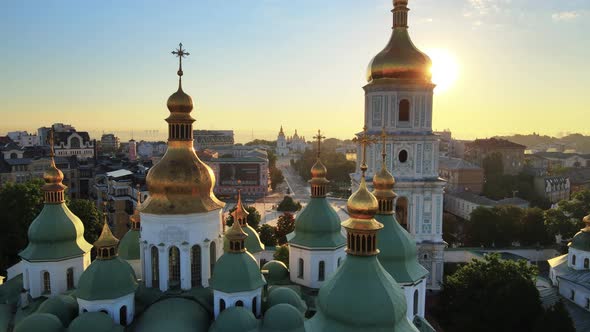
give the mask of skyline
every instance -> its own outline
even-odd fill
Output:
[[[6,42],[0,48],[5,60],[0,65],[5,77],[0,84],[0,110],[6,119],[0,127],[0,131],[29,130],[56,122],[70,123],[80,130],[97,132],[158,130],[165,134],[166,100],[176,88],[176,62],[169,53],[181,41],[191,54],[184,63],[183,88],[195,101],[196,129],[235,129],[237,142],[249,140],[253,129],[255,138],[275,138],[281,124],[290,135],[295,130],[309,138],[319,127],[328,137],[349,138],[362,127],[364,78],[367,64],[388,42],[391,24],[391,1],[324,1],[321,5],[309,0],[295,2],[268,0],[256,2],[207,0],[194,3],[177,1],[172,6],[153,1],[142,7],[138,1],[121,4],[113,1],[94,5],[62,2],[59,6],[41,4],[31,8],[26,4],[3,4],[0,34]],[[589,133],[581,120],[589,104],[583,90],[590,82],[588,65],[584,60],[590,57],[590,50],[583,45],[583,31],[590,29],[590,5],[580,0],[546,3],[527,0],[451,0],[443,6],[433,0],[410,0],[410,33],[417,47],[433,57],[435,67],[442,54],[457,61],[456,82],[435,95],[433,127],[437,130],[450,129],[455,137],[468,139],[516,133],[538,133],[552,135],[568,132]]]

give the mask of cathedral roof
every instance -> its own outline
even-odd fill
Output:
[[[210,324],[210,317],[208,312],[204,309],[202,305],[195,301],[187,298],[167,298],[151,305],[144,311],[142,315],[136,318],[131,331],[136,332],[160,332],[164,331],[185,332],[208,332]]]
[[[89,301],[115,299],[135,292],[138,286],[134,270],[127,262],[118,257],[106,260],[95,259],[90,265],[82,274],[78,282],[78,287],[75,293],[78,298]]]
[[[586,225],[586,227],[582,229],[576,234],[574,236],[569,244],[568,244],[570,248],[573,248],[579,250],[586,251],[590,251],[590,214],[582,219]]]
[[[269,285],[283,285],[290,284],[290,273],[288,268],[282,261],[272,260],[263,265],[261,270],[267,272],[266,279]]]
[[[114,323],[112,318],[109,315],[102,312],[87,312],[82,314],[72,321],[68,328],[67,332],[124,332],[124,327],[118,324]]]
[[[254,254],[265,250],[265,245],[261,241],[258,233],[250,225],[246,224],[246,226],[242,226],[242,230],[248,235],[244,241],[246,249],[251,253]],[[229,241],[224,237],[224,252],[229,251]]]
[[[55,315],[44,313],[36,313],[32,314],[25,318],[17,324],[14,330],[16,332],[28,332],[32,331],[39,332],[62,332],[65,330],[60,320]]]
[[[44,313],[51,314],[59,318],[64,326],[68,326],[73,319],[78,315],[78,305],[75,299],[68,295],[57,295],[49,298],[41,303],[39,307],[37,308],[36,313]]]
[[[345,244],[346,240],[341,232],[340,218],[328,201],[323,197],[312,197],[309,202],[301,212],[297,215],[295,223],[295,235],[288,243],[310,248],[332,248],[339,247]]]
[[[306,302],[302,300],[300,295],[291,288],[283,287],[274,287],[269,290],[267,302],[269,308],[279,304],[287,304],[291,305],[300,311],[302,315],[305,315],[307,308]]]
[[[233,332],[237,331],[246,332],[258,332],[259,323],[251,311],[243,307],[235,307],[235,306],[224,310],[221,312],[211,327],[209,332]]]
[[[261,331],[266,332],[305,332],[305,321],[303,316],[298,309],[289,304],[280,304],[273,306],[265,312]],[[333,331],[331,330],[320,330],[323,331]]]
[[[232,293],[255,290],[264,286],[267,282],[262,275],[256,260],[249,252],[225,252],[216,263],[210,282],[210,286],[212,289],[226,293]]]
[[[119,257],[125,260],[140,260],[140,247],[139,243],[140,233],[138,230],[130,229],[123,237],[120,242],[118,248]]]

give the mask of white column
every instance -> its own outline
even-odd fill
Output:
[[[181,282],[181,288],[184,290],[189,290],[191,287],[190,263],[190,259],[189,250],[187,246],[182,246],[180,253],[180,262],[181,266],[180,270]]]
[[[146,286],[150,284],[146,282],[146,273],[144,272],[146,271],[145,266],[146,266],[145,261],[145,256],[146,258],[145,251],[145,244],[141,241],[141,237],[140,240],[140,244],[139,242],[140,248],[140,270],[142,274],[143,275],[137,276],[140,279],[144,280],[146,283]]]
[[[161,292],[162,291],[166,291],[168,288],[168,284],[169,280],[168,275],[168,252],[166,247],[158,247],[159,251],[159,275],[160,279],[159,284]]]
[[[201,276],[202,286],[205,288],[209,286],[209,280],[211,276],[210,265],[210,243],[208,244],[202,244],[201,247],[202,248],[201,253]]]
[[[151,245],[149,244],[141,244],[143,245],[142,250],[143,255],[142,258],[143,278],[147,287],[152,287],[152,275],[151,271],[152,269],[151,262],[152,264],[151,249]]]

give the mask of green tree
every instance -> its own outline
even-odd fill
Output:
[[[92,244],[97,240],[101,233],[102,229],[102,213],[97,209],[95,204],[92,201],[84,199],[72,199],[68,204],[69,209],[77,216],[80,218],[84,225],[84,236],[87,241]]]
[[[277,207],[277,211],[284,212],[294,212],[299,211],[302,207],[301,203],[300,202],[296,202],[291,196],[284,196],[283,200],[281,201]]]
[[[260,239],[262,243],[266,246],[276,246],[277,244],[277,239],[275,234],[276,232],[276,227],[266,224],[262,224],[264,225],[261,225],[259,233],[260,233]]]
[[[283,262],[288,268],[289,264],[289,250],[288,245],[280,245],[282,246],[278,247],[273,256],[274,259]]]
[[[524,211],[521,221],[521,233],[519,237],[521,244],[527,246],[539,244],[542,245],[550,243],[549,233],[545,226],[545,222],[544,211],[539,208],[529,208]]]
[[[466,243],[470,246],[482,246],[491,247],[497,236],[497,232],[496,223],[497,215],[491,208],[479,207],[471,212],[470,218],[466,223],[465,227],[466,233]]]
[[[460,235],[460,224],[459,219],[455,216],[449,213],[443,213],[443,240],[450,244],[461,242]]]
[[[254,206],[245,206],[246,210],[249,214],[247,218],[247,222],[253,229],[258,230],[259,224],[261,219],[261,215],[260,214]],[[230,228],[233,224],[234,219],[231,213],[235,211],[236,209],[234,206],[231,210],[230,208],[228,215],[226,219],[226,225]]]
[[[28,238],[27,234],[29,226],[32,222],[39,214],[43,206],[43,193],[40,189],[44,183],[41,179],[36,179],[29,182],[21,184],[7,183],[0,188],[0,226],[2,230],[0,233],[0,274],[4,274],[6,269],[19,261],[18,253],[26,247],[28,243]]]
[[[522,208],[511,206],[499,206],[492,209],[497,216],[496,223],[497,234],[494,240],[496,246],[501,247],[511,246],[514,241],[519,241],[519,236],[521,233],[521,222],[524,213]]]
[[[530,332],[535,331],[536,322],[543,314],[539,293],[535,285],[537,268],[525,261],[509,261],[501,260],[499,254],[489,254],[482,260],[475,260],[461,267],[444,281],[441,293],[441,301],[437,314],[440,322],[446,331],[465,332],[479,331],[484,332],[509,331]]]
[[[276,147],[276,140],[274,141],[265,140],[261,139],[255,139],[255,140],[245,143],[246,146],[260,145],[265,146]]]
[[[278,185],[283,182],[284,182],[284,177],[282,171],[275,167],[274,167],[270,169],[270,173],[271,185],[272,190],[275,190]]]
[[[560,201],[555,209],[550,209],[545,212],[545,223],[550,235],[554,236],[558,234],[562,235],[564,239],[569,239],[580,229],[584,227],[582,220],[584,216],[590,212],[590,190],[584,190],[574,194],[570,200],[566,200]]]
[[[276,229],[276,232],[275,232],[277,240],[280,245],[287,243],[286,235],[294,231],[295,227],[295,220],[293,214],[286,212],[278,218]]]

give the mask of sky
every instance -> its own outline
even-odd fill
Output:
[[[0,132],[35,129],[56,122],[68,123],[92,133],[115,132],[126,140],[131,132],[139,139],[166,134],[166,100],[177,88],[177,59],[169,53],[182,42],[191,55],[183,61],[183,87],[195,103],[195,129],[235,129],[237,141],[244,142],[254,138],[275,139],[281,124],[289,136],[296,130],[310,139],[320,127],[327,137],[350,138],[363,127],[365,74],[368,63],[386,44],[391,32],[391,0],[196,0],[188,1],[114,0],[92,1],[67,0],[0,1]],[[410,33],[416,46],[427,53],[446,55],[432,58],[436,66],[447,68],[453,58],[455,83],[435,93],[433,130],[450,129],[455,137],[469,139],[518,133],[564,134],[570,132],[590,133],[588,122],[590,107],[590,0],[409,0]]]

